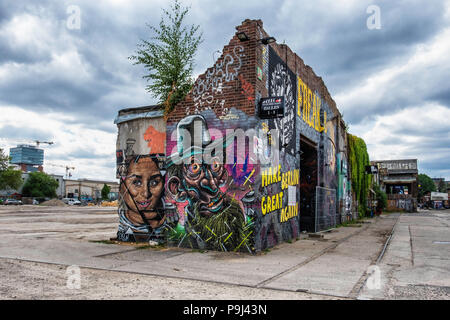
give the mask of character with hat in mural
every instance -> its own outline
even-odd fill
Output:
[[[177,227],[179,242],[186,242],[194,247],[203,248],[211,248],[224,251],[235,250],[251,246],[249,236],[252,231],[244,212],[243,207],[240,201],[226,193],[227,184],[231,182],[231,178],[224,164],[224,155],[227,146],[234,142],[234,135],[230,135],[220,139],[212,140],[204,117],[200,115],[191,115],[181,120],[177,126],[177,150],[167,160],[167,176],[166,191],[178,204],[185,203],[184,212],[179,213],[180,217]]]

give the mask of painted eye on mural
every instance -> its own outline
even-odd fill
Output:
[[[137,187],[141,187],[142,185],[142,180],[140,179],[134,179],[132,182],[133,186]]]
[[[198,174],[200,172],[201,166],[199,163],[192,163],[188,168],[190,173],[194,174]]]
[[[211,169],[213,172],[217,172],[219,171],[221,167],[219,161],[216,159],[214,159],[212,164],[211,165]]]
[[[150,187],[155,187],[159,185],[160,183],[160,179],[152,179],[149,184]]]

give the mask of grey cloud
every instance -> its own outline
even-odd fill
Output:
[[[448,157],[446,158],[442,158],[430,160],[426,160],[420,161],[420,167],[424,169],[425,170],[434,170],[438,171],[443,170],[449,170],[449,166],[450,162]]]
[[[18,127],[10,125],[6,125],[0,128],[0,137],[7,138],[11,140],[16,139],[18,144],[22,143],[26,143],[33,144],[34,140],[45,141],[51,141],[53,138],[52,134],[39,129],[33,129],[25,127]]]
[[[449,83],[448,82],[442,84],[443,86],[447,85],[447,87],[438,88],[436,92],[431,94],[426,98],[432,101],[435,101],[449,107],[450,109],[450,87],[448,87]]]
[[[400,123],[395,127],[391,129],[392,134],[403,136],[407,136],[420,137],[424,139],[434,139],[439,140],[439,138],[448,137],[449,139],[450,130],[449,125],[444,123],[428,123],[419,127],[417,126],[412,127]]]
[[[5,63],[12,62],[28,64],[30,63],[47,62],[51,60],[50,54],[43,53],[41,52],[37,52],[31,48],[19,49],[13,47],[7,43],[8,39],[1,39],[4,37],[0,37],[0,42],[2,45],[0,48],[0,63]]]
[[[97,164],[100,162],[103,164],[107,164],[111,161],[115,165],[114,151],[111,152],[111,156],[106,155],[97,153],[95,149],[93,150],[80,148],[66,154],[58,154],[50,152],[46,152],[45,158],[50,161],[59,160],[67,161],[68,163],[72,163],[74,160],[81,159],[95,160]]]
[[[336,93],[359,83],[360,79],[372,74],[388,65],[394,65],[411,54],[415,44],[423,42],[429,39],[442,29],[445,11],[443,2],[435,2],[425,5],[420,1],[398,1],[394,2],[380,1],[368,1],[357,4],[349,13],[336,17],[329,11],[319,10],[311,19],[322,21],[325,26],[315,23],[308,26],[302,25],[305,29],[299,31],[307,38],[307,34],[315,35],[314,28],[319,28],[322,32],[320,46],[298,43],[296,46],[307,64],[311,65],[316,72],[323,77],[330,91]],[[369,4],[376,4],[380,5],[382,27],[378,30],[369,30],[366,25],[367,14],[366,9]],[[288,29],[284,31],[289,34],[290,42],[296,43],[295,38],[296,33]]]
[[[408,145],[407,152],[413,155],[425,154],[432,151],[434,153],[439,152],[443,152],[450,160],[450,150],[448,146],[450,145],[450,136],[447,134],[442,132],[434,137],[423,136],[418,139],[418,141]],[[378,142],[382,145],[389,146],[400,146],[404,147],[409,138],[409,134],[403,134],[395,136],[389,135]]]
[[[70,154],[69,157],[71,159],[104,159],[105,157],[105,155],[96,153],[96,150],[82,149],[78,149]],[[111,156],[111,160],[114,161],[114,160]]]
[[[190,12],[188,23],[200,24],[205,39],[197,54],[195,73],[202,73],[213,64],[214,51],[222,49],[235,32],[234,27],[247,18],[263,20],[265,29],[281,43],[285,40],[294,51],[323,78],[332,96],[358,88],[370,76],[382,70],[405,62],[412,55],[416,44],[427,42],[449,24],[444,19],[443,1],[435,1],[425,4],[419,1],[362,1],[355,4],[347,11],[334,12],[325,6],[324,1],[318,3],[289,1],[265,1],[226,2],[198,1],[192,3]],[[27,66],[43,65],[48,64],[53,52],[37,52],[30,46],[17,50],[4,38],[0,39],[0,65],[12,61],[24,65],[23,72],[4,77],[0,83],[0,103],[10,104],[40,112],[60,112],[72,115],[75,119],[66,123],[82,123],[84,127],[97,129],[112,133],[117,131],[113,121],[119,109],[157,103],[145,90],[146,82],[142,77],[146,70],[141,66],[133,66],[127,57],[133,54],[140,39],[148,39],[150,35],[146,23],[157,26],[161,12],[159,5],[167,6],[168,3],[148,1],[130,4],[126,12],[113,5],[103,6],[91,1],[55,1],[45,0],[38,3],[24,1],[0,2],[0,29],[15,16],[25,12],[59,22],[60,29],[54,30],[56,42],[53,50],[61,50],[72,44],[88,69],[91,77],[82,83],[73,80],[77,75],[63,74],[58,70],[45,69],[42,73],[25,71]],[[339,107],[350,127],[355,124],[371,124],[377,115],[385,115],[412,106],[423,105],[431,100],[450,107],[450,91],[448,85],[449,64],[433,70],[410,70],[392,81],[386,95],[382,101],[375,101],[369,96]],[[404,135],[425,136],[430,137],[410,148],[412,156],[425,154],[438,147],[439,134],[432,132],[434,128],[418,130],[400,125],[391,129],[392,137],[386,139],[385,144],[402,144]],[[81,10],[81,30],[68,30],[63,26],[67,16],[66,9],[69,4],[79,5]],[[381,8],[382,30],[368,30],[366,26],[368,4],[378,4]],[[88,150],[80,150],[63,160],[86,157],[93,160],[103,158]],[[434,163],[443,169],[444,163],[430,160],[429,167]],[[448,134],[448,128],[443,127],[438,130]]]
[[[417,69],[407,70],[398,75],[388,83],[388,87],[381,87],[382,99],[379,100],[370,96],[363,96],[351,101],[348,101],[346,106],[339,106],[346,114],[345,120],[353,124],[357,124],[374,118],[378,115],[387,115],[410,107],[423,106],[438,100],[442,103],[446,103],[448,80],[448,74],[447,70],[450,65],[450,60],[449,65],[435,70],[431,73],[427,70]],[[450,104],[442,104],[449,108]],[[424,108],[424,112],[430,111]]]
[[[82,9],[82,29],[70,31],[64,30],[76,42],[76,49],[82,60],[89,68],[89,73],[93,75],[90,80],[82,83],[77,82],[71,74],[62,74],[60,70],[45,69],[42,73],[34,72],[15,74],[5,79],[0,87],[0,102],[16,105],[27,105],[27,108],[40,111],[62,111],[78,116],[82,122],[85,114],[89,113],[89,118],[111,118],[111,123],[115,115],[114,109],[115,105],[133,106],[137,103],[146,104],[136,99],[136,95],[131,95],[118,101],[108,101],[108,96],[129,84],[134,79],[129,75],[142,70],[137,67],[133,67],[126,57],[134,51],[136,43],[131,43],[130,34],[134,34],[133,30],[123,28],[114,21],[114,12],[106,10],[102,12],[96,8],[92,8],[87,3],[79,5]],[[53,52],[47,52],[40,58],[31,47],[21,48],[20,52],[8,46],[8,39],[0,39],[2,45],[0,63],[13,61],[27,65],[34,65],[49,61],[45,58]],[[45,11],[49,18],[63,20],[66,16],[67,3],[54,3],[46,2]],[[34,11],[37,16],[41,10],[32,6],[20,8],[15,14],[19,14],[25,10]],[[59,50],[68,44],[62,42],[57,43]],[[135,82],[139,85],[145,86],[138,76]],[[117,56],[117,52],[121,52],[128,47],[129,51]],[[64,27],[63,23],[59,24]]]

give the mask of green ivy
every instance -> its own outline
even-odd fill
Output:
[[[356,196],[356,201],[358,201],[358,206],[359,216],[361,217],[365,216],[367,209],[367,198],[371,181],[371,175],[365,173],[365,167],[370,164],[370,162],[366,144],[363,139],[353,135],[347,133],[348,141],[348,146],[349,160],[351,168],[351,178],[352,188]]]

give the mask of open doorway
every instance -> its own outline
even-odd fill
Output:
[[[317,161],[317,148],[314,143],[301,136],[300,141],[300,149],[301,153],[300,158],[300,231],[315,232],[315,201],[316,197],[317,175],[318,164]]]

